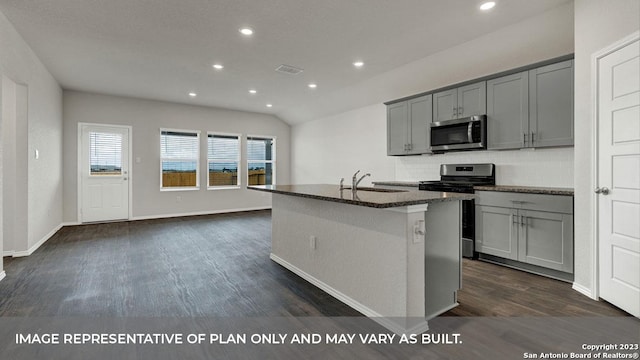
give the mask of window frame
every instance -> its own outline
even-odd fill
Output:
[[[200,130],[192,130],[169,128],[160,128],[159,145],[160,154],[159,152],[160,166],[159,170],[160,182],[160,192],[169,191],[196,191],[200,189],[200,159],[201,155]],[[196,169],[196,186],[169,187],[163,187],[163,161],[191,161],[195,160],[190,158],[176,159],[166,159],[162,157],[162,132],[171,132],[191,134],[195,134],[196,135],[198,150],[197,148]]]
[[[229,133],[213,131],[207,131],[207,149],[206,164],[207,190],[220,190],[241,189],[242,187],[241,175],[242,171],[242,164],[241,160],[242,156],[242,134],[236,133]],[[238,141],[238,157],[234,160],[229,158],[225,159],[220,158],[216,159],[209,159],[209,144],[208,139],[210,135],[219,136],[233,137],[237,137]],[[220,161],[231,162],[237,162],[237,185],[222,185],[216,186],[210,184],[209,166],[211,162],[222,162]]]
[[[245,148],[246,154],[246,187],[251,186],[264,186],[262,185],[249,185],[249,165],[251,162],[272,163],[272,182],[271,186],[275,186],[277,184],[276,179],[277,179],[276,175],[277,173],[276,169],[277,153],[277,137],[272,135],[266,135],[246,134],[246,144]],[[250,160],[248,152],[249,140],[251,138],[255,138],[270,139],[273,141],[272,152],[272,160]]]

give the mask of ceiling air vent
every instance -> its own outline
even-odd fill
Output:
[[[304,71],[303,70],[303,69],[288,65],[282,64],[276,68],[275,71],[278,72],[291,75],[296,75]]]

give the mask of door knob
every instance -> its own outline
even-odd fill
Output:
[[[597,194],[609,195],[610,191],[607,187],[598,187],[593,191]]]

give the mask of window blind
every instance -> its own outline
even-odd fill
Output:
[[[269,138],[247,137],[247,156],[248,160],[273,160],[272,152],[273,154],[273,139]]]
[[[162,131],[161,136],[161,157],[164,159],[198,159],[198,137],[197,133],[180,132],[170,131]]]
[[[211,160],[239,160],[239,140],[238,136],[230,136],[224,135],[208,134],[208,158]]]
[[[115,133],[89,132],[90,142],[90,170],[92,175],[119,174],[121,173],[122,165],[122,134]]]

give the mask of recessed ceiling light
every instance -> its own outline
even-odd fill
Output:
[[[258,93],[257,92],[257,90],[253,89],[251,89],[250,88],[249,93],[254,94]]]
[[[313,83],[309,83],[308,86],[308,87],[313,89],[317,87],[317,84]]]
[[[273,107],[273,105],[269,103],[270,104],[266,104],[266,107],[270,107],[269,108]]]
[[[248,27],[242,27],[244,28],[240,28],[239,31],[240,33],[246,36],[249,36],[253,34],[254,33],[253,29],[252,29]]]
[[[358,68],[362,67],[365,64],[361,61],[357,61],[353,63],[354,66]]]
[[[214,64],[213,67],[214,68],[217,70],[220,70],[224,68],[224,66],[220,64]]]
[[[487,1],[489,2],[485,2],[480,5],[480,9],[484,11],[486,11],[492,9],[497,4],[493,1]]]
[[[191,92],[187,94],[191,97],[196,97],[197,95],[197,93],[193,92]]]

